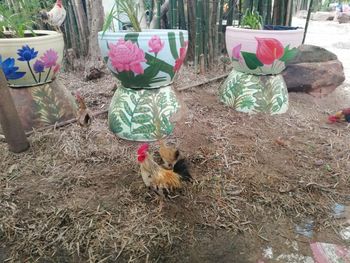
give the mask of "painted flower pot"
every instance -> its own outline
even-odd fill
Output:
[[[288,109],[288,91],[282,75],[276,75],[262,76],[254,75],[233,70],[220,88],[219,97],[222,102],[238,111],[248,113],[257,113],[278,114],[285,113]]]
[[[56,80],[51,83],[22,88],[10,88],[10,92],[23,127],[25,131],[29,131],[35,128],[35,129],[72,119],[76,118],[77,106],[74,97],[66,89],[64,85],[60,84]]]
[[[0,66],[3,70],[10,86],[13,87],[20,87],[31,86],[50,82],[59,71],[61,63],[62,63],[64,46],[63,35],[54,31],[49,31],[39,30],[34,32],[38,35],[34,37],[14,38],[4,38],[0,39]]]
[[[131,32],[123,31],[115,32],[99,33],[99,44],[103,57],[112,73],[121,81],[124,87],[138,89],[145,88],[149,89],[163,87],[171,84],[176,74],[179,70],[184,61],[187,52],[188,40],[188,32],[183,30],[148,30],[140,32]]]
[[[140,90],[121,87],[118,88],[113,97],[110,105],[108,118],[109,126],[112,132],[124,139],[136,141],[155,141],[170,134],[173,130],[173,125],[170,121],[170,117],[176,112],[177,112],[180,106],[177,100],[175,93],[170,86],[159,89],[144,89]]]
[[[284,70],[288,61],[294,58],[297,52],[297,48],[302,44],[304,29],[281,30],[256,30],[240,28],[230,26],[226,28],[226,45],[227,51],[232,61],[234,69],[241,72],[260,75],[279,74]],[[274,27],[270,27],[269,28],[274,29]],[[281,29],[285,28],[277,28]]]

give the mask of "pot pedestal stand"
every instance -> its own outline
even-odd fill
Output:
[[[222,102],[228,106],[233,108],[238,111],[248,113],[264,113],[272,115],[285,113],[288,109],[288,91],[284,80],[281,74],[273,75],[256,75],[240,72],[233,69],[232,71],[220,88],[219,97]]]
[[[49,83],[28,87],[10,87],[10,92],[23,127],[25,131],[28,131],[72,119],[76,117],[77,107],[74,97],[66,90],[65,86],[56,79]]]
[[[108,118],[109,127],[111,131],[123,139],[135,141],[156,141],[172,133],[174,127],[170,120],[171,116],[179,110],[180,106],[175,93],[171,85],[154,89],[133,89],[120,86],[115,93],[110,104]]]

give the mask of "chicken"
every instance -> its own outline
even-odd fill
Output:
[[[54,6],[49,12],[45,11],[45,10],[40,12],[40,15],[43,21],[49,24],[57,29],[57,31],[61,32],[60,28],[64,21],[65,21],[66,15],[66,11],[64,7],[63,8],[62,0],[57,0]]]
[[[149,146],[148,144],[144,144],[139,147],[137,154],[137,159],[140,165],[141,174],[144,182],[146,186],[155,191],[159,196],[163,198],[169,194],[173,190],[181,188],[184,181],[192,182],[192,178],[188,170],[185,160],[181,159],[176,162],[172,170],[168,170],[163,168],[157,164],[154,160],[152,155],[148,152]]]
[[[79,91],[77,91],[75,95],[76,99],[77,103],[78,102],[77,121],[81,126],[86,127],[91,125],[92,119],[92,114],[90,110],[87,107],[84,100],[81,96]]]
[[[346,122],[350,123],[350,108],[345,108],[347,109],[344,109],[335,113],[335,114],[328,117],[328,119],[330,123],[341,122]]]
[[[168,169],[172,169],[174,165],[178,160],[180,156],[180,153],[178,149],[177,149],[173,146],[168,146],[164,140],[160,140],[159,143],[159,152],[160,156],[164,163],[164,167]]]

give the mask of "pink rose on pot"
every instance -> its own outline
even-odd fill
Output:
[[[146,62],[145,55],[144,51],[138,47],[135,43],[131,42],[130,40],[126,41],[124,39],[120,39],[116,44],[110,44],[110,49],[108,55],[112,65],[118,72],[131,71],[137,74],[143,74],[144,70],[141,64],[142,62]]]
[[[272,38],[255,38],[258,42],[257,50],[256,55],[260,62],[264,64],[268,65],[272,64],[275,60],[280,58],[283,56],[284,52],[284,48],[281,42],[276,39]]]
[[[240,44],[236,46],[232,49],[232,58],[239,61],[241,60],[241,55],[240,51],[241,53],[242,44]]]
[[[160,37],[156,35],[155,35],[149,40],[148,44],[150,48],[149,51],[150,52],[152,52],[156,54],[162,50],[164,46],[164,41],[161,41]]]
[[[183,63],[185,59],[187,51],[188,41],[185,41],[184,44],[184,46],[180,48],[180,54],[178,58],[178,60],[177,58],[175,62],[174,71],[177,72],[181,67],[181,66]]]

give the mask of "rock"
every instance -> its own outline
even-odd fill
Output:
[[[312,14],[311,19],[317,21],[329,21],[333,20],[335,16],[335,12],[317,12]]]
[[[312,45],[301,45],[298,49],[299,51],[295,58],[291,61],[287,63],[290,64],[307,63],[320,62],[325,62],[333,60],[337,60],[337,56],[333,53],[321,47]]]
[[[345,23],[350,23],[350,14],[344,13],[339,13],[336,18],[336,19],[340,24]]]
[[[345,79],[342,63],[338,60],[335,54],[321,47],[310,45],[302,45],[298,48],[299,51],[294,59],[288,63],[286,70],[282,73],[287,85],[288,91],[293,92],[305,92],[317,97],[321,97],[327,95],[335,90]]]
[[[306,19],[307,17],[308,11],[306,10],[301,10],[297,12],[296,15],[297,18]]]
[[[338,60],[330,60],[332,61],[322,62],[301,63],[288,65],[287,69],[283,72],[283,76],[285,81],[287,85],[288,91],[293,92],[304,92],[308,93],[313,96],[318,97],[322,97],[327,95],[334,91],[338,86],[344,82],[345,78],[342,63]]]

